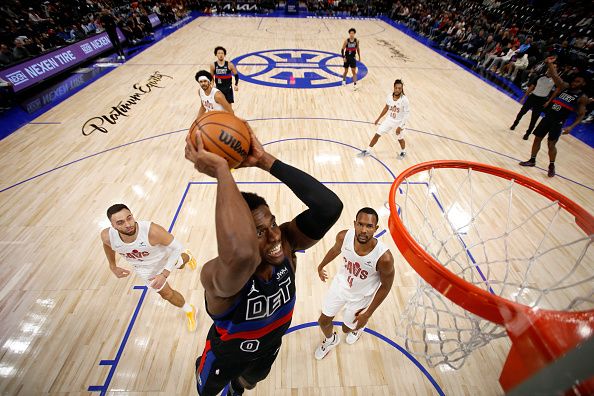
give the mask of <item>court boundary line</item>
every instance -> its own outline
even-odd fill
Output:
[[[407,350],[391,339],[380,333],[370,328],[365,328],[364,332],[372,335],[388,344],[399,351],[409,359],[422,373],[430,382],[439,395],[445,396],[445,394],[437,382],[420,362],[409,352]],[[306,322],[289,328],[285,334],[285,336],[293,332],[301,330],[306,328],[319,326],[318,322]],[[332,325],[341,327],[344,322],[336,321],[332,321]]]
[[[15,183],[0,190],[0,193],[4,192],[25,183],[47,174],[92,157],[134,144],[149,140],[182,132],[187,131],[188,127],[139,139],[102,150],[96,153],[88,155],[55,167],[48,170]],[[410,131],[419,133],[451,141],[465,145],[519,162],[522,160],[512,156],[483,146],[431,132],[419,130],[412,128],[406,128]],[[373,125],[373,123],[368,121],[347,119],[322,117],[268,117],[264,118],[257,118],[246,120],[249,122],[260,121],[283,120],[313,120],[332,121],[349,122]],[[584,188],[594,192],[594,188],[578,181],[557,173],[556,177],[563,179]],[[301,138],[291,138],[295,140],[309,140],[314,139],[325,140],[321,138],[307,137]],[[353,148],[352,145],[337,141],[327,140],[333,142]],[[533,168],[546,171],[544,167],[536,166]],[[381,162],[378,158],[372,155],[371,158]],[[276,141],[266,143],[266,145],[271,143]],[[396,177],[392,172],[394,179]]]

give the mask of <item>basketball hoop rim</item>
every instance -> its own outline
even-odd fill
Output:
[[[399,174],[392,184],[389,196],[390,215],[389,220],[389,229],[395,242],[401,253],[417,273],[428,283],[453,302],[476,315],[495,323],[503,325],[514,320],[518,313],[529,315],[564,317],[568,320],[572,318],[579,318],[590,320],[594,317],[594,310],[580,311],[563,311],[534,309],[493,294],[466,281],[451,272],[424,250],[414,239],[402,222],[398,214],[396,197],[398,189],[406,179],[418,173],[432,169],[446,168],[467,169],[500,177],[514,182],[532,190],[552,201],[557,201],[560,206],[575,217],[577,225],[588,235],[594,235],[594,217],[578,204],[551,188],[518,173],[486,164],[460,160],[435,160],[421,163],[411,166]]]

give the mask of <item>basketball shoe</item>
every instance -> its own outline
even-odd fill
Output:
[[[346,343],[350,345],[354,344],[361,336],[364,331],[365,327],[363,327],[363,328],[349,332],[346,338]]]
[[[340,337],[335,331],[331,338],[324,339],[320,346],[316,349],[315,354],[315,359],[319,360],[323,359],[331,350],[337,347],[340,343]]]

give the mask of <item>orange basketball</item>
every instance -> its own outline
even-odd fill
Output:
[[[235,116],[227,112],[221,111],[210,111],[195,121],[190,130],[192,142],[196,142],[196,132],[200,131],[205,149],[226,159],[230,168],[234,168],[241,164],[248,154],[250,149],[251,141],[249,131],[245,123]]]

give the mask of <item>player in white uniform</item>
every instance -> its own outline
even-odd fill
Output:
[[[359,210],[354,221],[354,229],[344,230],[338,233],[335,244],[328,252],[318,267],[318,274],[324,283],[328,277],[324,267],[342,253],[342,260],[337,274],[334,278],[322,306],[322,311],[318,322],[325,338],[315,352],[315,359],[321,360],[340,343],[341,338],[333,329],[332,320],[344,306],[342,331],[347,334],[346,342],[351,345],[358,340],[371,316],[387,296],[391,288],[394,277],[394,262],[392,254],[385,245],[373,236],[378,228],[378,216],[376,211],[367,207]]]
[[[202,70],[195,74],[196,81],[200,84],[199,95],[201,101],[201,105],[197,117],[200,118],[205,113],[211,111],[226,111],[232,114],[235,113],[222,92],[213,86],[213,77],[207,70]]]
[[[149,287],[157,291],[163,299],[180,308],[185,312],[188,330],[195,331],[196,327],[196,311],[194,306],[187,303],[182,295],[167,284],[167,277],[174,268],[182,268],[187,264],[192,270],[196,268],[196,261],[188,250],[184,250],[182,245],[168,232],[162,227],[149,221],[136,221],[128,208],[122,204],[117,204],[110,207],[107,211],[107,216],[113,226],[103,230],[101,234],[104,250],[108,260],[111,271],[119,278],[127,277],[131,272],[116,266],[116,252],[133,266],[137,275],[144,280]]]
[[[403,82],[398,78],[394,83],[394,91],[390,93],[386,99],[386,104],[381,113],[374,123],[376,126],[382,117],[388,112],[388,115],[378,128],[376,133],[366,149],[362,150],[359,156],[364,156],[371,155],[373,146],[375,145],[381,136],[394,131],[401,147],[401,151],[399,155],[400,160],[406,156],[405,143],[405,125],[409,116],[409,102],[403,91]]]

